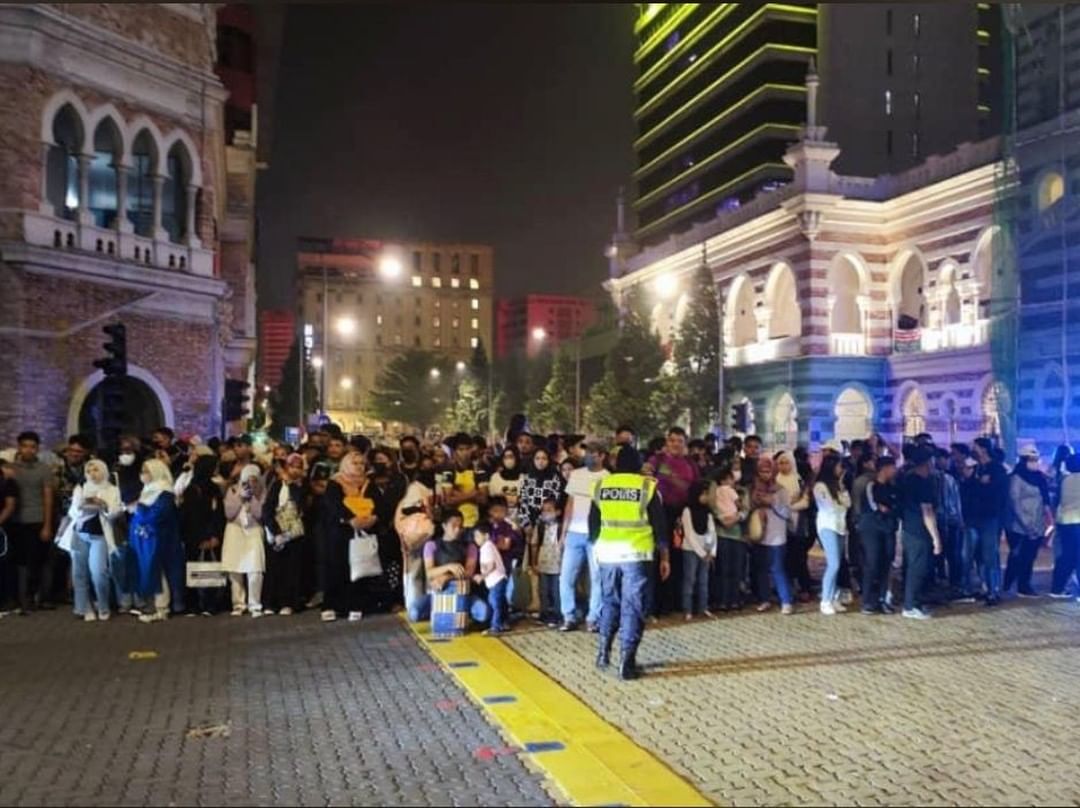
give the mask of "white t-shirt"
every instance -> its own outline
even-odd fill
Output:
[[[610,474],[607,470],[591,471],[587,468],[578,468],[571,472],[566,487],[566,495],[573,497],[572,518],[568,530],[570,532],[587,535],[589,531],[589,515],[596,484]]]
[[[494,542],[489,540],[484,543],[480,548],[479,556],[481,569],[489,565],[494,565],[491,572],[487,573],[484,577],[484,581],[487,587],[491,588],[507,577],[504,564],[501,556]]]

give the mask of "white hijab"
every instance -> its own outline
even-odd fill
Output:
[[[84,498],[93,497],[103,499],[106,497],[109,491],[113,487],[110,481],[108,467],[104,462],[98,459],[92,459],[87,461],[85,468],[85,480],[82,485],[82,494]],[[95,483],[91,478],[89,472],[93,469],[97,469],[103,472],[105,481],[102,483]]]
[[[151,478],[149,482],[144,483],[139,499],[139,503],[151,507],[162,493],[171,492],[173,487],[173,478],[169,469],[161,460],[151,459],[144,462],[143,469],[149,473]]]

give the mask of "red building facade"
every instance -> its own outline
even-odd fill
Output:
[[[291,310],[265,310],[259,314],[259,343],[257,381],[259,386],[276,387],[281,381],[284,365],[289,355],[296,333],[295,316]]]
[[[567,296],[533,294],[517,299],[498,301],[496,315],[496,356],[501,358],[522,350],[530,358],[546,348],[557,349],[562,342],[578,338],[596,321],[595,305],[590,301],[582,298]]]

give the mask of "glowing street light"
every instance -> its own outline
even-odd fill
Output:
[[[456,368],[457,372],[461,373],[466,370],[466,363],[462,360],[458,360],[456,363]]]
[[[439,379],[441,375],[441,371],[437,368],[431,368],[429,374],[432,379]]]
[[[545,329],[541,327],[536,327],[532,329],[531,335],[534,340],[538,342],[542,342],[547,338],[547,333]]]
[[[321,356],[314,356],[311,360],[312,368],[318,369],[322,368],[323,364],[323,360]]]
[[[395,281],[401,277],[403,270],[402,262],[398,258],[388,255],[382,257],[379,262],[379,274],[384,280],[391,281]]]
[[[671,273],[658,276],[653,282],[653,288],[655,292],[660,298],[667,299],[673,297],[678,290],[679,280]]]
[[[340,384],[343,389],[348,390],[352,389],[353,385],[353,380],[349,377],[344,377],[340,380]]]
[[[338,319],[335,325],[336,329],[340,335],[348,337],[356,333],[357,323],[355,319],[351,317],[345,316]]]

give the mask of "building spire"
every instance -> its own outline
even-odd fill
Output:
[[[807,127],[812,133],[817,127],[817,109],[818,99],[819,77],[816,70],[816,61],[814,57],[811,57],[805,83],[807,91]]]
[[[621,185],[618,191],[616,203],[617,207],[617,224],[616,231],[619,235],[625,233],[625,190]]]

